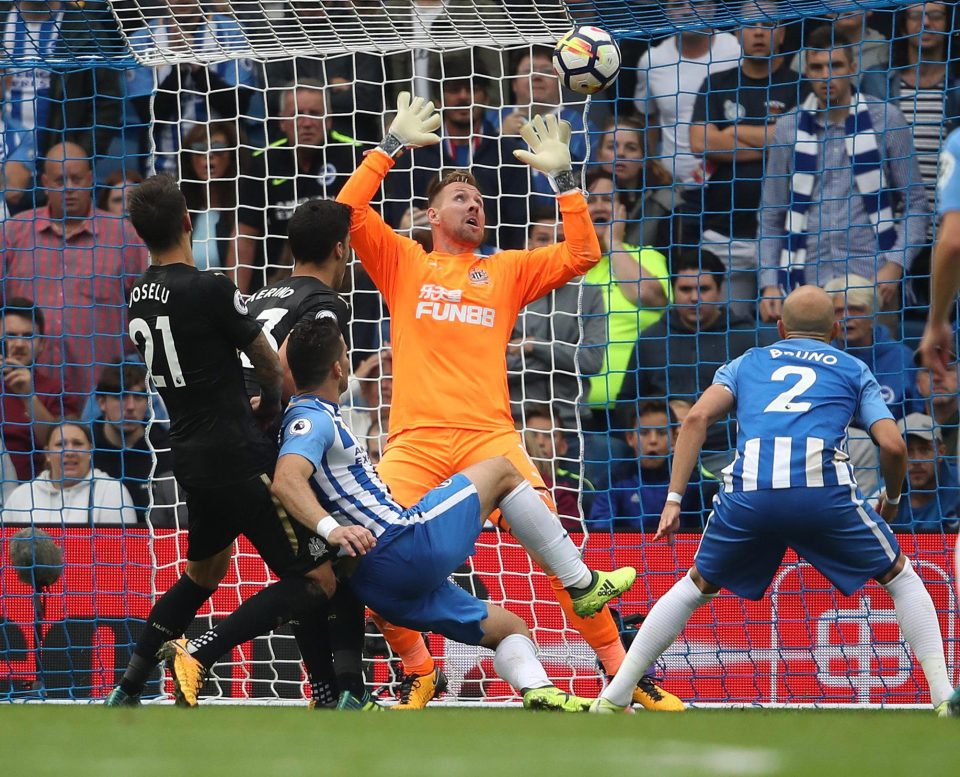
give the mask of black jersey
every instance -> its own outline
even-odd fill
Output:
[[[260,323],[250,316],[240,294],[232,282],[220,273],[203,273],[186,263],[151,267],[135,283],[130,294],[129,331],[168,410],[171,419],[170,436],[176,479],[186,488],[206,488],[242,481],[273,470],[273,447],[256,423],[244,386],[238,349],[247,347],[260,333]]]
[[[331,143],[313,151],[310,169],[299,169],[296,150],[284,139],[255,154],[253,160],[240,170],[237,221],[266,237],[262,254],[258,251],[257,268],[262,267],[265,259],[270,266],[284,265],[283,252],[288,224],[298,206],[311,199],[323,197],[334,198],[361,161],[359,148],[353,144]],[[255,272],[255,279],[261,276],[262,272]]]
[[[253,294],[247,301],[250,315],[261,323],[263,332],[274,347],[279,349],[295,325],[302,320],[320,318],[326,315],[335,317],[349,346],[349,307],[339,294],[320,280],[307,276],[295,276],[267,286]],[[260,388],[248,359],[244,355],[242,359],[248,396],[259,395]]]

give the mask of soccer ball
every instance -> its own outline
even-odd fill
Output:
[[[580,94],[593,94],[607,88],[616,78],[620,70],[621,58],[619,49],[614,39],[605,31],[595,26],[582,26],[574,29],[557,42],[553,57],[554,66],[564,86]]]

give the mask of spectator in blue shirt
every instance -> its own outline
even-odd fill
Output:
[[[887,329],[876,323],[875,314],[880,305],[876,285],[865,277],[853,273],[830,280],[823,288],[833,297],[835,314],[842,325],[840,337],[833,344],[864,362],[875,375],[881,388],[881,395],[896,420],[912,413],[924,413],[924,403],[916,383],[917,370],[914,365],[912,352],[905,345],[892,339]],[[852,426],[848,429],[847,450],[861,491],[868,496],[875,494],[880,487],[878,449],[867,431]]]
[[[625,434],[627,442],[636,454],[638,466],[633,474],[613,482],[608,492],[597,495],[588,522],[588,529],[595,531],[656,531],[669,489],[670,473],[670,454],[680,425],[673,411],[664,401],[647,401],[640,404],[635,428]],[[701,492],[704,487],[711,492],[715,487],[713,482],[705,483],[692,480],[683,498],[681,530],[703,530],[703,507],[710,502],[708,495]]]
[[[960,502],[960,485],[956,465],[948,460],[940,429],[931,416],[914,412],[897,422],[906,439],[909,463],[907,475],[907,486],[896,518],[892,525],[898,528],[920,532],[956,531],[960,525],[958,506]]]
[[[842,324],[842,334],[834,345],[864,362],[877,378],[883,398],[895,418],[899,419],[908,414],[924,412],[923,400],[917,388],[913,352],[902,343],[893,339],[885,327],[874,322],[877,305],[876,285],[861,275],[849,274],[829,281],[823,288],[833,296],[836,317]]]

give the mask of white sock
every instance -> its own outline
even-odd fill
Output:
[[[583,561],[579,552],[562,526],[558,518],[546,505],[528,482],[524,482],[502,499],[499,506],[510,527],[511,532],[525,549],[536,555],[561,582],[566,587],[585,587],[592,582],[592,573]]]
[[[929,686],[933,707],[950,698],[953,692],[946,667],[942,637],[935,607],[927,590],[913,568],[908,558],[903,570],[892,580],[884,586],[893,599],[897,618],[903,636],[912,649],[923,670]]]
[[[603,698],[621,707],[628,706],[631,702],[634,689],[649,667],[676,639],[696,609],[715,596],[703,594],[693,581],[688,573],[657,601],[644,620],[618,672],[602,694]]]
[[[535,644],[527,637],[520,634],[511,634],[501,641],[495,651],[493,666],[499,676],[517,690],[547,687],[552,685],[538,659]]]

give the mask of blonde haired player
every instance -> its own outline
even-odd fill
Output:
[[[529,510],[542,509],[543,498],[555,513],[541,477],[527,455],[510,415],[505,353],[517,316],[525,305],[590,270],[601,258],[600,246],[570,165],[570,125],[552,116],[536,117],[520,130],[531,151],[515,151],[517,158],[549,176],[556,187],[566,242],[531,250],[504,251],[488,257],[474,255],[486,231],[483,200],[474,178],[466,171],[451,172],[429,190],[427,213],[435,250],[427,253],[419,243],[396,234],[369,205],[398,156],[407,148],[439,144],[440,117],[433,104],[401,92],[395,117],[381,144],[366,157],[336,198],[352,208],[350,233],[354,250],[390,307],[394,373],[394,400],[389,441],[377,470],[395,498],[405,508],[415,504],[426,492],[465,467],[495,456],[505,456],[531,484]],[[636,575],[632,568],[582,579],[577,555],[547,572],[567,619],[596,651],[608,675],[615,674],[625,655],[614,620],[606,606],[593,618],[580,617],[628,589]],[[403,660],[405,675],[399,709],[421,708],[445,688],[445,681],[418,633],[377,620],[390,646]],[[535,538],[523,537],[524,545],[540,558],[562,546],[576,551],[557,518]],[[658,689],[647,677],[637,689],[636,700],[648,707],[682,709],[682,702]],[[511,531],[520,536],[514,519]],[[511,530],[500,517],[500,528]]]

